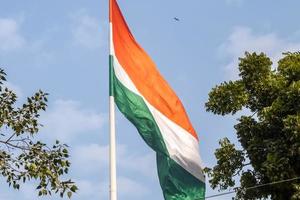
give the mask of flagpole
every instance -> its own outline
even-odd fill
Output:
[[[109,108],[110,138],[110,146],[109,150],[110,162],[110,200],[117,200],[117,191],[116,170],[116,144],[115,123],[115,102],[113,94],[113,77],[112,70],[113,64],[112,62],[113,48],[111,47],[112,43],[112,29],[111,20],[112,4],[111,0],[109,0],[109,30],[110,28],[109,35],[109,39],[110,43],[109,47],[110,51],[109,62],[109,89],[110,93],[109,100]]]
[[[116,147],[115,128],[115,108],[114,97],[112,96],[110,96],[109,100],[110,124],[110,200],[117,200],[117,193],[116,174]]]

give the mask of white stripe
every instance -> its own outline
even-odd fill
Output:
[[[109,32],[110,49],[109,48],[110,51],[110,55],[114,55],[114,51],[113,40],[113,29],[111,21],[109,24],[110,27],[109,28],[110,31]]]
[[[203,166],[200,156],[199,151],[198,139],[197,141],[192,135],[172,121],[165,116],[155,108],[146,101],[145,101],[151,112],[160,130],[167,148],[171,158],[175,161],[181,166],[193,175],[199,179],[203,182],[205,182],[205,177],[202,170]]]
[[[165,116],[159,111],[155,108],[142,96],[133,83],[128,75],[122,67],[118,61],[117,57],[113,54],[114,58],[114,68],[116,76],[120,82],[130,90],[136,94],[142,97],[148,107],[154,118],[160,130],[165,143],[169,154],[171,158],[186,170],[194,176],[203,182],[206,181],[202,171],[202,163],[199,152],[199,147],[198,142],[192,135],[172,121]],[[111,42],[111,48],[114,54],[112,42]]]
[[[124,85],[130,90],[136,94],[140,96],[141,96],[137,89],[122,67],[117,58],[115,55],[113,42],[112,37],[112,31],[113,31],[112,27],[112,23],[110,23],[110,36],[111,34],[110,41],[110,54],[113,56],[114,60],[113,58],[114,63],[113,64],[115,73],[117,77],[121,82]]]

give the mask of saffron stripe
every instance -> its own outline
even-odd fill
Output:
[[[154,107],[175,123],[180,126],[197,139],[198,139],[197,135],[187,116],[186,112],[179,98],[160,74],[152,60],[137,42],[136,42],[127,25],[115,0],[112,0],[111,4],[111,8],[113,11],[110,15],[113,31],[112,36],[115,53],[116,56],[121,65],[131,79],[138,90],[147,101]]]

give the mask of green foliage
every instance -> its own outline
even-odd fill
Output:
[[[244,84],[240,81],[234,82],[231,81],[227,82],[221,83],[221,85],[217,87],[213,88],[209,95],[210,99],[210,101],[206,103],[208,110],[214,112],[212,113],[224,115],[230,113],[234,114],[238,111],[241,110],[245,103],[247,102],[248,98],[247,94],[244,90]]]
[[[222,191],[223,190],[224,190],[235,185],[235,181],[230,177],[232,177],[238,174],[239,174],[240,170],[244,167],[243,163],[245,160],[243,151],[236,150],[234,144],[231,144],[227,137],[223,139],[219,143],[221,147],[220,148],[216,150],[215,155],[218,161],[218,165],[217,165],[212,169],[206,168],[205,170],[208,174],[210,176],[214,175],[216,178],[211,180],[211,186],[215,189],[218,185]]]
[[[31,97],[20,107],[16,107],[17,96],[14,92],[3,86],[4,81],[6,81],[6,75],[4,71],[0,69],[0,155],[0,172],[2,176],[6,178],[7,183],[15,189],[19,189],[21,184],[31,180],[36,180],[38,184],[36,188],[39,196],[52,194],[52,192],[58,193],[62,197],[66,192],[68,197],[71,197],[73,192],[76,192],[78,188],[76,186],[71,180],[61,180],[63,175],[67,174],[71,163],[68,160],[69,155],[66,144],[62,144],[58,141],[51,147],[48,146],[40,141],[35,141],[34,137],[38,132],[41,125],[38,121],[41,111],[45,111],[47,106],[47,94],[40,90]]]
[[[211,169],[207,168],[206,171],[210,178],[210,183],[213,188],[219,187],[220,190],[224,190],[235,185],[235,180],[240,179],[241,188],[237,190],[236,199],[263,199],[270,198],[276,200],[297,199],[300,193],[299,186],[300,181],[295,181],[276,184],[254,189],[245,189],[254,186],[283,180],[298,177],[300,176],[300,53],[285,53],[283,58],[279,61],[277,70],[272,70],[272,63],[268,57],[264,54],[248,53],[246,51],[245,58],[240,58],[239,69],[240,80],[225,82],[211,90],[209,94],[209,99],[206,105],[207,111],[222,115],[230,114],[234,115],[236,112],[246,108],[250,110],[252,114],[248,116],[241,116],[234,127],[242,149],[237,150],[235,146],[226,138],[220,141],[221,147],[215,151],[215,155],[218,161],[216,166]]]

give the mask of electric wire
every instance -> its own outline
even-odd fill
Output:
[[[254,189],[267,186],[272,185],[288,182],[290,182],[296,180],[300,180],[300,177],[296,177],[296,178],[287,179],[279,181],[277,181],[269,183],[258,185],[242,189],[243,190],[245,191]],[[213,198],[226,195],[234,193],[236,193],[236,190],[242,187],[235,187],[233,190],[235,191],[231,191],[222,193],[209,196],[206,197],[202,199],[198,199],[196,200],[201,200]]]

